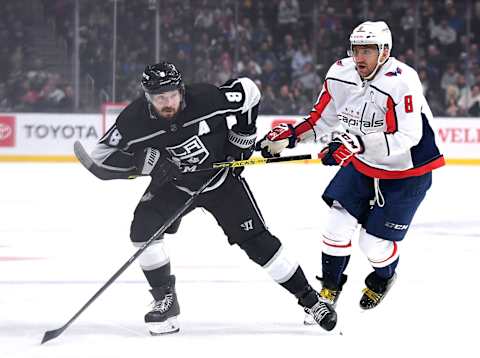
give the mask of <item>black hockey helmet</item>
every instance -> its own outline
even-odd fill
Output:
[[[184,86],[181,73],[177,69],[174,64],[167,62],[162,62],[160,63],[146,66],[142,76],[141,85],[146,94],[157,94],[178,89],[183,96],[184,90]]]

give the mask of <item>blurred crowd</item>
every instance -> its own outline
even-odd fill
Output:
[[[32,2],[28,0],[4,0],[1,5],[0,14],[1,18],[0,29],[0,111],[71,111],[73,103],[73,90],[70,82],[57,72],[51,71],[46,67],[42,58],[36,57],[33,50],[35,38],[33,34],[34,29],[32,24],[34,24],[38,15],[31,6]]]
[[[333,61],[346,56],[349,35],[354,26],[366,19],[385,20],[393,32],[393,56],[417,69],[434,115],[449,116],[480,116],[480,0],[470,0],[470,22],[466,14],[468,0],[417,0],[390,2],[383,0],[363,1],[341,0],[158,0],[160,8],[160,57],[175,63],[182,70],[187,83],[203,81],[219,85],[232,77],[247,76],[256,81],[263,94],[261,111],[265,114],[307,114],[320,89],[324,77]],[[43,16],[54,25],[55,35],[66,43],[67,56],[73,56],[73,0],[42,0],[43,14],[25,12],[25,0],[6,0],[0,25],[0,37],[3,41],[0,76],[0,110],[71,110],[73,101],[72,81],[42,68],[42,58],[29,58],[30,39],[27,29],[34,16]],[[117,5],[116,102],[130,101],[140,94],[139,78],[145,64],[155,62],[155,19],[157,0],[118,0]],[[96,93],[112,94],[113,1],[81,0],[80,5],[80,71],[82,78],[88,75],[94,79]]]

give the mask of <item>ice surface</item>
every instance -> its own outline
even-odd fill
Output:
[[[90,357],[142,358],[185,357],[350,357],[474,357],[478,356],[477,325],[480,319],[477,257],[480,251],[479,167],[448,166],[435,172],[433,186],[419,210],[408,236],[402,244],[398,280],[381,306],[370,312],[361,312],[358,305],[364,278],[370,271],[369,265],[355,243],[352,259],[348,269],[349,279],[338,305],[339,325],[332,335],[315,326],[302,326],[303,313],[293,297],[271,281],[266,273],[251,262],[242,251],[227,244],[222,232],[208,212],[196,210],[184,219],[177,235],[166,240],[177,282],[177,288],[182,312],[180,318],[181,332],[177,335],[150,337],[142,321],[150,300],[143,274],[135,263],[58,338],[44,345],[39,344],[44,332],[62,326],[134,252],[128,238],[129,226],[135,206],[147,184],[147,180],[101,182],[92,176],[78,164],[13,164],[1,163],[0,219],[0,357],[43,357],[47,358]],[[320,235],[327,208],[321,200],[321,193],[336,169],[317,165],[274,164],[247,168],[245,173],[270,229],[298,259],[311,282],[320,271]]]

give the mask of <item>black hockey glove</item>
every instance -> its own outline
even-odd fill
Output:
[[[244,160],[249,159],[252,155],[254,151],[255,147],[256,135],[256,129],[255,127],[249,130],[240,130],[236,124],[228,131],[228,140],[225,146],[225,152],[227,161],[240,160]],[[240,175],[244,168],[245,167],[239,167],[234,169],[233,170],[233,175]]]
[[[173,159],[169,158],[162,158],[159,150],[154,148],[148,147],[142,151],[135,153],[135,163],[138,175],[150,175],[152,178],[152,182],[156,184],[156,186],[160,186],[182,175],[180,164]]]

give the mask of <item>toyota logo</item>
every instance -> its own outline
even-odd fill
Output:
[[[11,136],[13,131],[11,127],[5,124],[1,123],[0,124],[0,140],[4,140]]]

